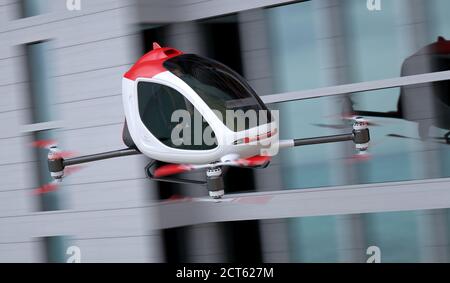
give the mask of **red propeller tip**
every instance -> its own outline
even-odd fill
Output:
[[[42,148],[47,148],[52,145],[56,144],[57,143],[53,140],[37,140],[39,141],[34,141],[32,144],[33,147]]]
[[[347,119],[355,119],[353,118],[358,117],[352,112],[348,113],[344,113],[342,114],[342,118]]]
[[[170,202],[185,201],[191,201],[192,199],[192,198],[176,194],[174,195],[173,195],[166,200]]]
[[[365,154],[356,154],[352,157],[355,159],[360,160],[367,160],[371,159],[371,155],[367,153],[363,153]]]
[[[163,177],[167,176],[181,173],[189,171],[192,169],[192,166],[180,164],[169,164],[160,167],[155,170],[154,175],[157,178]]]
[[[170,200],[171,200],[171,201],[183,199],[184,197],[180,195],[173,195],[167,199]]]
[[[84,168],[83,166],[70,166],[72,167],[68,167],[64,169],[64,175],[67,176],[68,176],[77,172]]]
[[[242,197],[235,200],[235,202],[237,202],[243,204],[266,204],[273,198],[270,196],[254,196],[252,197]]]
[[[350,158],[346,161],[349,163],[363,162],[368,161],[372,158],[372,155],[368,153],[363,153],[365,154],[355,154]]]
[[[34,190],[34,194],[36,195],[40,195],[52,192],[57,190],[58,186],[57,184],[51,183],[49,184],[43,185],[43,186]]]

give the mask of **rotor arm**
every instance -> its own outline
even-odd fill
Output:
[[[348,141],[353,141],[357,150],[360,152],[365,152],[368,148],[370,140],[370,133],[367,121],[361,118],[356,118],[353,125],[353,131],[350,133],[337,135],[308,138],[299,139],[285,140],[279,141],[280,148],[285,148],[301,146],[310,145],[329,143]]]
[[[114,158],[141,154],[140,152],[135,149],[134,149],[128,148],[130,149],[123,149],[107,152],[90,155],[83,156],[79,157],[71,158],[63,160],[64,165],[67,166],[76,165],[91,162],[97,161]]]
[[[86,163],[108,159],[133,155],[142,154],[138,150],[130,148],[106,152],[95,154],[66,159],[62,158],[59,154],[60,150],[55,146],[54,146],[49,149],[48,158],[48,167],[52,178],[57,179],[61,179],[64,175],[64,169],[68,166],[76,165]]]
[[[312,138],[296,139],[293,140],[293,145],[294,147],[301,146],[318,144],[329,143],[340,142],[345,141],[349,141],[353,140],[354,136],[353,133],[348,133],[350,134],[345,134],[329,136],[316,137]]]

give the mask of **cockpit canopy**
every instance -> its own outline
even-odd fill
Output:
[[[166,60],[163,64],[164,68],[182,80],[198,95],[223,123],[227,128],[235,132],[239,132],[272,122],[272,118],[269,111],[254,91],[240,75],[224,65],[216,61],[191,54],[183,54]],[[194,143],[194,126],[200,127],[194,120],[195,115],[201,116],[195,106],[181,93],[175,89],[166,85],[148,81],[139,81],[137,87],[139,112],[142,122],[153,135],[162,143],[172,148],[194,150],[206,150],[215,148],[217,144]],[[180,145],[175,144],[171,134],[174,129],[180,126],[177,122],[173,122],[171,118],[173,113],[178,110],[186,110],[191,114],[192,120],[186,126],[191,128],[190,136],[183,136],[182,139],[191,141],[189,143],[184,142]],[[204,132],[209,125],[203,118],[200,131]],[[212,130],[212,137],[215,138],[215,134]]]
[[[164,67],[182,80],[194,90],[210,108],[214,111],[230,130],[237,131],[245,130],[267,123],[271,122],[270,114],[264,104],[242,76],[219,62],[192,54],[184,54],[170,59],[164,62]],[[235,116],[247,114],[250,110],[257,114],[258,119],[254,121],[247,120],[246,124],[240,125],[234,122],[226,121],[227,115],[227,111],[233,111]],[[265,110],[266,116],[262,117],[259,115],[261,110]]]

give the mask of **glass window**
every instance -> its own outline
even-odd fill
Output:
[[[188,100],[176,90],[167,86],[150,82],[138,82],[138,101],[140,118],[149,131],[164,144],[172,148],[192,150],[207,150],[217,147],[217,141],[214,133],[202,116]],[[189,114],[189,119],[185,119],[180,116],[173,116],[174,112],[178,110],[186,110],[185,114]],[[209,130],[211,134],[209,140],[204,139],[202,134]],[[201,125],[201,131],[195,129],[194,125]],[[176,129],[176,127],[182,127],[182,129]],[[174,135],[175,139],[171,135],[176,131]],[[197,123],[196,119],[201,122]]]
[[[231,130],[240,131],[248,129],[271,121],[270,113],[267,111],[267,116],[260,117],[260,110],[268,110],[253,90],[243,78],[229,68],[215,61],[197,56],[192,54],[185,54],[168,60],[163,64],[167,69],[180,78],[192,88],[204,101],[210,108],[219,112],[221,116],[216,112],[216,114],[222,121],[227,122],[227,110],[232,110],[236,118],[232,123],[225,123]],[[248,114],[250,110],[255,110],[257,120],[245,119],[245,125],[240,126],[235,120],[239,119],[240,115]]]

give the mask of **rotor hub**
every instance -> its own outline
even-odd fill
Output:
[[[222,171],[221,167],[211,167],[213,168],[209,168],[206,172],[207,177],[209,178],[214,177],[218,177],[222,175]]]
[[[48,161],[48,166],[50,173],[51,177],[56,180],[59,180],[63,178],[64,174],[64,162],[62,157],[61,156],[61,150],[56,146],[51,146],[49,149],[47,163]]]
[[[219,199],[223,197],[224,193],[224,185],[222,168],[218,166],[219,167],[213,167],[209,168],[206,172],[207,180],[207,188],[211,197],[215,199]]]
[[[368,149],[370,140],[370,135],[368,125],[368,121],[361,117],[357,117],[354,119],[353,130],[353,138],[355,145],[356,149],[361,152],[365,152]]]

